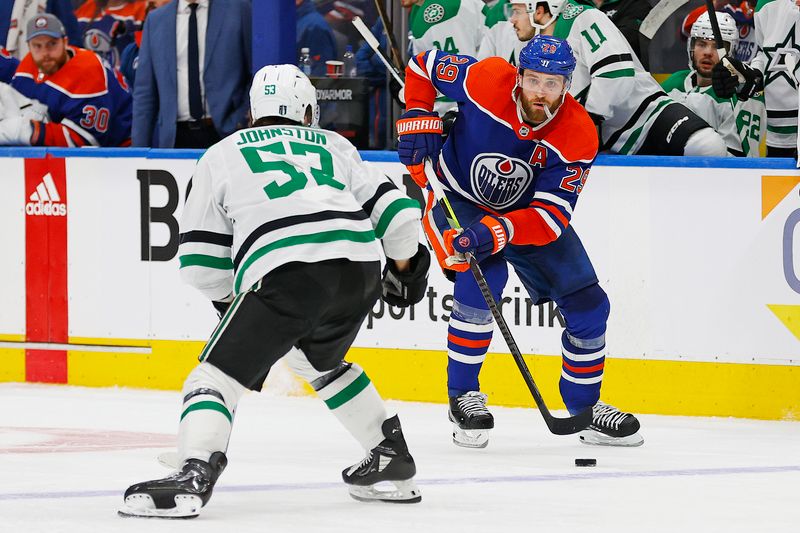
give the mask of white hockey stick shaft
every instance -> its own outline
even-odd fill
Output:
[[[357,30],[381,60],[389,71],[400,85],[402,87],[404,87],[404,82],[399,73],[380,49],[380,45],[378,41],[361,19],[360,17],[355,17],[352,22]]]
[[[658,30],[669,17],[679,8],[688,2],[688,0],[661,0],[648,14],[642,22],[639,28],[639,32],[648,39],[652,39]]]

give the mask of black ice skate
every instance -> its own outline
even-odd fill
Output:
[[[488,444],[489,432],[494,426],[494,420],[492,415],[486,407],[487,395],[476,391],[471,391],[461,396],[450,398],[449,420],[454,423],[453,430],[453,442],[457,445],[470,448],[485,448]]]
[[[421,494],[413,480],[416,470],[415,462],[409,452],[402,433],[399,419],[397,415],[383,421],[382,432],[386,438],[377,446],[368,452],[364,460],[342,471],[343,480],[349,487],[350,496],[360,501],[382,501],[394,503],[417,503],[421,501]],[[395,487],[389,490],[382,490],[375,486],[382,482],[388,482]]]
[[[227,458],[223,452],[214,452],[208,462],[197,459],[189,459],[183,465],[180,471],[162,479],[134,484],[126,490],[123,508],[118,511],[121,516],[157,518],[193,518],[198,516],[201,507],[207,503],[211,496],[214,485],[227,464]]]
[[[612,406],[599,401],[593,408],[593,418],[589,428],[579,433],[581,443],[614,446],[625,446],[630,447],[643,445],[643,438],[638,432],[641,425],[633,414],[623,412]]]

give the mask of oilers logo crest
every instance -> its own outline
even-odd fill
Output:
[[[533,172],[529,165],[523,160],[508,157],[502,154],[494,153],[480,155],[474,159],[470,173],[472,188],[476,195],[476,199],[487,206],[497,210],[501,210],[514,204],[528,187],[533,179]]]
[[[111,38],[108,34],[101,30],[96,28],[90,28],[84,35],[84,47],[94,52],[111,66],[119,65],[119,51],[112,45]]]

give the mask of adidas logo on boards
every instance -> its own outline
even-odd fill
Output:
[[[62,203],[60,196],[50,173],[47,173],[42,179],[42,181],[30,196],[30,200],[26,205],[25,210],[27,215],[36,216],[66,216],[66,204]]]

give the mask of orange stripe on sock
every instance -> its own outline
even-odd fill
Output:
[[[452,342],[461,346],[469,348],[484,348],[489,346],[491,342],[491,338],[487,339],[479,340],[475,340],[467,339],[457,336],[453,334],[448,334],[448,341]]]
[[[569,364],[565,361],[562,361],[564,367],[568,370],[572,372],[579,373],[589,373],[598,371],[604,369],[604,362],[599,364],[588,367],[575,367]]]

